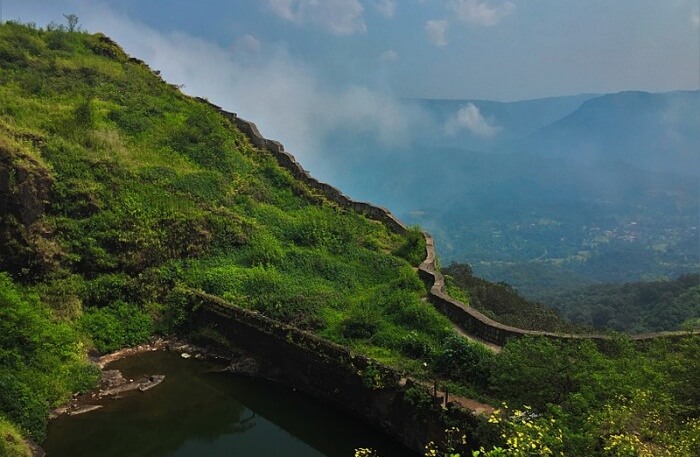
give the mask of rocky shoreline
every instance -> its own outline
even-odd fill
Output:
[[[119,370],[105,369],[109,364],[125,358],[153,351],[167,351],[180,354],[182,358],[207,359],[223,360],[230,363],[222,370],[234,373],[250,376],[259,376],[259,365],[255,359],[247,355],[240,353],[225,355],[210,348],[197,346],[184,340],[156,338],[147,343],[133,347],[125,348],[97,357],[90,359],[101,371],[101,380],[98,386],[91,391],[84,394],[74,394],[67,404],[53,410],[50,414],[50,419],[65,415],[78,415],[99,409],[106,406],[105,400],[115,400],[121,398],[122,394],[137,390],[144,392],[157,386],[166,378],[163,374],[144,374],[136,378],[127,379]]]
[[[145,374],[136,378],[126,379],[119,370],[104,369],[107,365],[118,360],[143,353],[157,351],[170,351],[179,353],[185,358],[190,357],[203,358],[209,355],[209,351],[197,347],[188,343],[176,340],[157,338],[146,344],[128,348],[124,348],[114,352],[100,356],[91,360],[101,371],[101,379],[99,385],[91,391],[84,394],[74,394],[67,404],[53,410],[50,414],[50,419],[63,415],[79,415],[102,408],[106,406],[104,400],[115,400],[121,397],[125,393],[138,390],[143,392],[157,386],[165,379],[165,375],[155,374]]]
[[[67,403],[51,411],[48,419],[54,419],[63,415],[73,416],[88,413],[108,406],[113,401],[122,398],[124,394],[138,390],[142,392],[155,388],[165,380],[165,375],[157,374],[145,374],[135,378],[126,378],[119,370],[111,369],[106,369],[109,364],[122,359],[149,352],[160,351],[166,351],[179,354],[183,358],[215,360],[229,362],[221,371],[225,371],[246,376],[267,378],[261,375],[261,368],[257,360],[248,354],[239,351],[229,354],[225,354],[212,348],[198,346],[186,341],[176,339],[154,338],[149,343],[121,349],[104,355],[89,358],[101,370],[101,379],[98,385],[91,391],[83,394],[75,393]],[[31,441],[27,441],[33,457],[45,457],[45,453],[39,445]]]

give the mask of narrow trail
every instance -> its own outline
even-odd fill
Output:
[[[468,333],[463,329],[459,326],[453,322],[451,322],[454,331],[461,336],[471,341],[482,344],[484,346],[488,349],[495,353],[501,353],[502,347],[479,338]]]
[[[454,394],[447,392],[447,398],[449,403],[457,403],[465,409],[471,411],[473,414],[478,415],[490,416],[496,409],[492,406],[474,399]],[[402,378],[399,382],[400,385],[405,385],[409,379],[413,382],[421,385],[431,392],[436,393],[437,398],[441,399],[443,409],[447,408],[444,401],[446,393],[444,389],[437,388],[437,392],[435,392],[435,385],[426,381],[422,381],[411,378]]]
[[[465,397],[448,393],[448,401],[458,403],[464,408],[472,412],[477,415],[485,415],[490,416],[494,411],[494,407],[488,404],[480,402],[472,398]],[[450,321],[454,332],[462,337],[474,342],[482,345],[494,353],[499,353],[503,349],[499,346],[469,334],[454,322]],[[411,379],[415,382],[424,386],[432,391],[435,387],[428,382]],[[421,300],[427,303],[428,301],[427,297],[423,297]],[[403,378],[400,383],[405,384],[407,378]],[[442,407],[445,408],[444,402]]]
[[[453,331],[462,337],[467,339],[473,342],[478,343],[484,346],[488,349],[495,353],[501,353],[502,347],[495,344],[482,339],[470,334],[456,323],[452,321],[450,321]],[[421,301],[427,303],[429,302],[427,297],[422,297]]]

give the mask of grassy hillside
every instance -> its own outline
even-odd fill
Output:
[[[498,355],[453,334],[449,322],[421,299],[426,292],[413,267],[424,255],[423,237],[415,230],[403,235],[331,203],[279,167],[269,152],[255,148],[228,119],[206,104],[185,96],[105,37],[52,26],[45,30],[11,23],[0,26],[0,430],[0,451],[24,455],[18,432],[41,441],[49,409],[65,400],[73,392],[91,388],[97,375],[84,356],[89,349],[107,351],[146,340],[150,335],[190,332],[184,289],[198,288],[242,306],[311,331],[427,380],[445,382],[453,394],[478,395],[533,413],[504,414],[483,429],[482,442],[506,447],[506,455],[523,455],[508,437],[533,445],[540,455],[656,455],[695,456],[700,450],[700,404],[697,383],[700,355],[700,337],[655,341],[640,349],[622,337],[598,348],[591,343],[530,338],[509,342]],[[415,387],[411,397],[417,408],[433,405],[425,393]]]
[[[198,288],[399,365],[420,365],[405,357],[406,335],[437,348],[448,333],[448,321],[419,300],[425,291],[407,258],[417,263],[425,251],[421,236],[395,234],[382,225],[333,205],[281,169],[269,152],[256,149],[230,122],[207,105],[183,95],[104,36],[51,28],[45,31],[17,24],[4,24],[0,29],[0,198],[3,211],[0,226],[0,268],[2,272],[3,312],[9,312],[20,325],[8,327],[0,356],[0,384],[20,392],[1,401],[0,411],[36,438],[42,436],[46,411],[77,387],[66,360],[80,359],[85,347],[106,351],[145,341],[151,334],[176,332],[187,316],[178,292],[185,288]],[[33,367],[36,354],[47,348],[27,346],[21,338],[41,338],[44,332],[55,338],[60,354],[48,355],[42,365]],[[41,370],[49,377],[61,371],[53,386],[34,385],[34,375]],[[17,373],[17,367],[26,365],[31,374]]]

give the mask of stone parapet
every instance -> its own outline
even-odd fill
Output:
[[[598,341],[607,340],[612,336],[600,334],[567,334],[529,330],[508,326],[495,321],[463,303],[450,297],[445,291],[444,277],[436,266],[434,239],[430,234],[424,232],[426,243],[426,257],[419,267],[418,273],[429,289],[427,298],[438,310],[467,332],[490,343],[502,346],[509,339],[532,335],[542,336],[559,339],[586,339]],[[264,138],[254,123],[241,118],[236,114],[227,111],[199,97],[200,102],[206,103],[232,122],[236,128],[246,135],[255,147],[269,151],[281,167],[287,170],[297,179],[320,193],[328,200],[340,206],[364,215],[369,218],[383,223],[395,233],[404,234],[408,228],[387,209],[362,202],[356,202],[331,185],[316,180],[297,162],[293,155],[285,151],[283,146],[280,142]],[[642,341],[660,337],[680,338],[689,334],[688,331],[650,333],[631,336],[633,340]],[[700,334],[699,330],[692,334]]]

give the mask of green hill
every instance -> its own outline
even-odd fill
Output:
[[[183,95],[104,36],[56,29],[46,31],[7,23],[0,28],[0,262],[2,283],[0,385],[4,393],[0,411],[32,436],[41,438],[47,411],[73,391],[89,387],[95,374],[81,362],[85,348],[108,351],[145,341],[152,333],[175,333],[187,317],[179,292],[184,288],[197,288],[305,329],[397,365],[421,365],[404,356],[404,336],[412,334],[436,348],[449,333],[448,321],[420,300],[425,288],[411,267],[424,257],[423,237],[411,230],[405,236],[329,201],[280,167],[268,151],[255,148],[235,126],[210,105]],[[74,371],[87,373],[76,386]]]
[[[418,230],[397,230],[345,208],[280,165],[267,149],[256,148],[228,117],[206,102],[188,97],[101,34],[93,35],[53,25],[45,29],[11,23],[0,25],[0,453],[24,455],[18,435],[42,440],[49,410],[76,392],[91,389],[99,375],[86,358],[88,350],[107,351],[145,341],[154,334],[204,336],[191,325],[186,290],[197,289],[306,330],[398,368],[429,384],[436,380],[447,385],[453,395],[475,396],[496,404],[506,400],[516,410],[483,422],[478,444],[503,446],[507,455],[524,455],[516,444],[525,442],[545,455],[697,455],[700,438],[697,376],[700,360],[700,337],[652,340],[643,348],[622,337],[604,341],[599,347],[587,340],[528,337],[508,342],[497,354],[455,335],[449,321],[423,300],[427,291],[413,268],[425,257],[425,240]],[[427,393],[414,385],[405,394],[417,408],[435,406]]]

